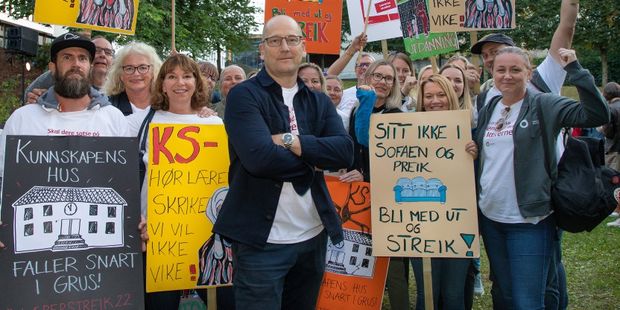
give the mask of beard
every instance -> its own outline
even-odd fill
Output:
[[[78,99],[83,97],[89,94],[90,90],[90,79],[88,78],[79,71],[75,70],[69,70],[62,76],[56,71],[54,75],[55,80],[55,84],[54,89],[57,94],[62,97],[73,99]],[[68,77],[75,73],[77,73],[80,77]]]

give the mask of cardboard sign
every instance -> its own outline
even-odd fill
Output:
[[[187,125],[149,124],[149,163],[145,181],[148,187],[147,223],[150,240],[147,245],[147,258],[146,283],[148,292],[226,285],[232,284],[232,253],[230,244],[211,232],[212,228],[228,190],[228,170],[229,164],[227,136],[223,125]]]
[[[94,30],[132,35],[135,33],[139,0],[35,0],[34,19],[35,22],[60,25],[78,28],[90,29]]]
[[[435,33],[499,29],[508,29],[516,27],[515,18],[515,0],[497,0],[493,1],[481,0],[428,0],[428,6],[430,14],[430,30]]]
[[[2,213],[3,225],[0,229],[0,238],[7,247],[0,252],[0,309],[76,309],[82,307],[105,309],[143,309],[143,269],[140,234],[137,227],[140,220],[137,141],[133,138],[110,138],[23,136],[8,136],[6,141],[5,164],[2,199]]]
[[[430,33],[430,29],[426,7],[425,0],[408,0],[399,2],[398,7],[400,15],[401,28],[403,31],[403,36],[405,49],[412,59],[422,59],[437,55],[448,53],[459,49],[458,39],[455,33]]]
[[[369,2],[372,1],[368,18],[368,24],[366,32],[369,42],[399,37],[403,36],[400,27],[400,18],[397,5],[396,0],[347,0],[347,5],[351,31],[351,35],[354,37],[362,33],[364,29],[364,25]]]
[[[299,0],[265,0],[265,23],[274,16],[279,15],[287,15],[293,18],[299,23],[305,38],[306,50],[309,53],[326,54],[339,54],[341,42],[342,6],[342,1],[330,0],[319,1]]]
[[[326,183],[332,199],[342,221],[345,239],[341,244],[335,245],[328,241],[328,248],[326,258],[326,268],[316,308],[320,310],[333,309],[341,310],[350,309],[381,309],[389,258],[372,256],[372,245],[370,219],[370,184],[366,182],[343,183],[334,177],[326,177]]]
[[[475,182],[472,156],[465,151],[465,146],[471,139],[470,110],[427,112],[392,114],[373,114],[371,118],[370,141],[370,154],[373,242],[373,256],[443,257],[479,257],[479,250]]]

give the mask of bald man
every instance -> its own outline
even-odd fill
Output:
[[[298,23],[288,16],[281,15],[272,18],[266,23],[259,48],[265,66],[255,77],[235,86],[228,94],[225,115],[225,126],[228,134],[231,163],[229,171],[229,191],[214,226],[214,231],[231,241],[234,258],[234,293],[236,309],[315,309],[324,270],[328,236],[334,245],[344,241],[340,221],[325,185],[323,170],[336,170],[350,166],[353,159],[353,145],[331,101],[325,94],[311,91],[297,76],[297,69],[306,53],[302,33]]]

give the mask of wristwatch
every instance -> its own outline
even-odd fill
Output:
[[[284,133],[282,136],[282,142],[285,148],[290,149],[292,146],[295,140],[295,136],[291,133]]]

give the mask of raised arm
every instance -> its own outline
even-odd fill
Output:
[[[339,75],[357,52],[366,45],[367,41],[367,35],[361,34],[354,38],[353,42],[349,45],[343,54],[329,67],[327,71],[327,75]]]
[[[560,11],[560,22],[554,33],[549,49],[549,52],[556,62],[561,63],[560,55],[558,51],[561,48],[571,49],[576,24],[579,7],[579,0],[562,0]]]

